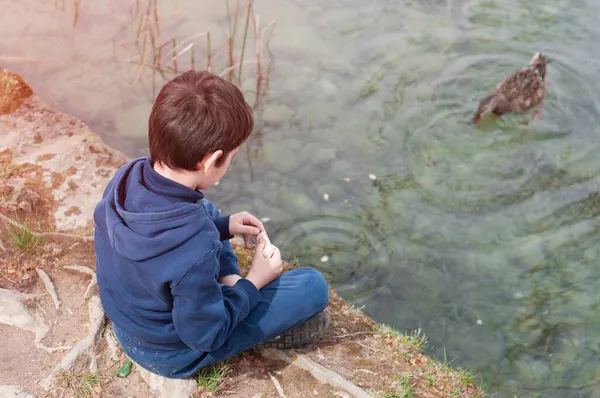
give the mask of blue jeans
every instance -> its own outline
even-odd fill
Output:
[[[261,289],[262,299],[243,321],[238,324],[224,344],[211,352],[199,352],[189,348],[173,351],[152,350],[140,347],[113,323],[113,330],[117,339],[128,356],[140,366],[154,373],[171,378],[184,378],[191,377],[201,368],[225,360],[250,348],[261,342],[286,332],[305,322],[320,313],[328,304],[328,285],[320,272],[312,268],[298,268],[285,273]],[[231,267],[232,253],[236,260],[235,267],[238,271],[237,258],[229,241],[224,241],[220,256],[221,261],[228,261],[227,267]],[[213,218],[219,215],[217,208],[205,199],[205,205]]]

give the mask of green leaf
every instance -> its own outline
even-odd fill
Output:
[[[133,363],[130,359],[126,359],[121,367],[117,373],[117,377],[125,378],[126,377],[130,374],[132,367]]]

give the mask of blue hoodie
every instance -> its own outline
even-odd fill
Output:
[[[223,240],[230,239],[228,216],[212,218],[204,205],[202,193],[179,184],[160,175],[153,170],[150,158],[137,158],[122,166],[108,184],[94,212],[97,264],[96,268],[101,301],[107,315],[128,337],[138,348],[172,353],[181,357],[170,365],[185,366],[187,362],[219,347],[226,341],[234,329],[260,301],[261,295],[258,289],[246,279],[241,279],[232,287],[217,283],[221,276],[240,272],[235,261],[219,263],[219,255]]]

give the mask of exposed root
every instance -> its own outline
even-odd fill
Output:
[[[114,336],[112,332],[109,328],[105,328],[105,336],[110,353],[111,360],[115,361],[118,360],[118,350],[116,338]]]
[[[90,355],[90,362],[89,369],[90,373],[95,374],[97,373],[98,369],[97,359],[96,354],[94,349],[92,348]]]
[[[269,372],[269,375],[274,384],[276,389],[278,393],[280,398],[287,398],[281,385],[277,379],[273,374]]]
[[[60,304],[55,287],[50,278],[45,271],[40,268],[36,268],[36,271],[42,282],[46,290],[52,298],[56,309],[58,311]]]
[[[100,300],[99,296],[93,296],[90,301],[89,306],[90,324],[87,336],[74,346],[53,370],[40,384],[45,388],[50,387],[56,374],[62,370],[70,371],[79,356],[92,353],[96,342],[101,334],[105,323],[105,318],[103,309]]]
[[[35,333],[35,344],[38,348],[50,353],[61,350],[68,350],[72,346],[61,346],[53,348],[45,345],[40,341],[49,333],[49,328],[38,314],[31,314],[23,304],[25,300],[37,298],[41,296],[37,294],[26,294],[10,290],[0,288],[0,324],[4,324],[10,326],[15,326],[27,331]]]
[[[315,362],[307,356],[293,352],[293,350],[285,351],[274,349],[265,349],[262,353],[265,357],[276,360],[282,360],[296,366],[301,369],[306,370],[319,381],[330,385],[335,388],[341,389],[347,392],[357,398],[371,398],[371,395],[342,376],[335,372]]]
[[[358,332],[346,334],[338,335],[335,336],[336,339],[342,339],[346,338],[351,337],[362,335],[366,335],[373,334],[373,332],[369,331],[362,331]]]
[[[95,272],[91,269],[87,267],[75,265],[73,266],[65,266],[64,268],[73,270],[85,273],[92,276],[90,283],[88,285],[86,290],[84,294],[84,301],[87,299],[90,292],[93,286],[97,285],[97,277]]]
[[[94,240],[93,236],[80,235],[67,233],[55,232],[40,232],[30,231],[31,234],[36,237],[63,237],[76,239],[80,239],[86,241],[92,241]],[[26,228],[25,226],[10,218],[4,215],[0,214],[0,219],[9,224],[20,229]]]

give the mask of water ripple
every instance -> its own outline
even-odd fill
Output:
[[[340,294],[348,293],[354,298],[359,298],[367,294],[371,294],[383,286],[392,268],[390,245],[386,238],[368,225],[356,219],[341,216],[323,215],[317,215],[301,219],[296,219],[293,223],[270,232],[272,239],[289,258],[302,257],[304,265],[311,264],[319,268],[336,287]]]

